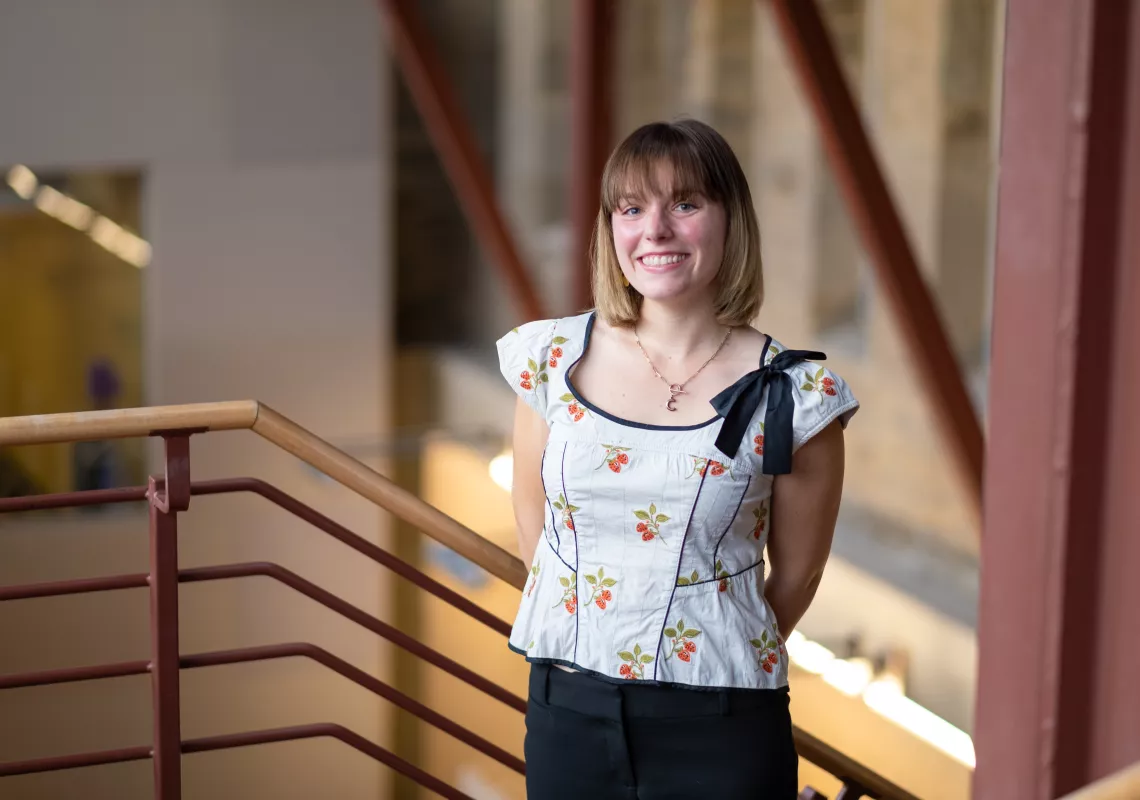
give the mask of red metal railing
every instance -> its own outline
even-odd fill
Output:
[[[179,725],[179,670],[291,657],[308,657],[519,773],[525,770],[522,760],[372,676],[316,646],[305,642],[178,656],[177,584],[256,576],[271,577],[523,713],[525,700],[275,563],[236,564],[178,571],[177,562],[177,514],[188,509],[191,496],[243,492],[256,493],[384,566],[502,635],[509,635],[510,625],[403,561],[271,485],[249,478],[190,483],[188,432],[163,433],[166,446],[166,476],[143,487],[0,500],[0,513],[148,500],[151,510],[151,573],[124,575],[0,588],[0,601],[48,597],[150,586],[152,659],[148,660],[0,676],[0,689],[35,686],[151,673],[154,699],[154,746],[94,752],[0,764],[0,777],[150,758],[154,761],[156,799],[180,798],[181,754],[323,736],[335,737],[444,796],[462,799],[465,795],[390,752],[337,725],[311,725],[245,733],[182,742]]]
[[[0,676],[0,690],[151,674],[154,728],[152,745],[0,763],[0,777],[148,759],[153,760],[155,800],[178,800],[181,795],[181,757],[185,754],[319,737],[335,738],[446,798],[468,798],[465,794],[386,749],[337,724],[320,723],[186,740],[180,739],[180,670],[286,658],[309,658],[522,775],[525,762],[463,726],[321,648],[308,643],[289,643],[187,655],[178,653],[178,584],[259,576],[273,578],[521,713],[526,710],[526,700],[277,564],[261,562],[178,569],[177,516],[189,508],[191,497],[235,493],[255,494],[331,536],[499,634],[508,636],[511,626],[439,582],[270,484],[250,477],[194,482],[190,481],[189,437],[208,429],[249,427],[406,519],[424,525],[425,532],[472,555],[475,561],[521,589],[525,572],[507,561],[487,542],[482,549],[464,537],[476,535],[417,500],[418,506],[379,476],[261,404],[216,404],[0,420],[0,444],[79,440],[107,436],[155,435],[165,441],[165,474],[140,487],[0,499],[0,513],[148,501],[150,509],[150,572],[0,587],[0,602],[149,587],[152,651],[149,659]],[[839,777],[845,786],[841,798],[874,797],[909,800],[912,796],[797,728],[796,739],[799,754]],[[190,420],[202,423],[191,428],[171,428],[162,422]]]

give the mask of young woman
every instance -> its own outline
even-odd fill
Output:
[[[830,548],[843,483],[843,428],[859,405],[842,380],[813,362],[824,354],[791,350],[751,326],[763,298],[759,230],[746,179],[727,142],[709,126],[692,120],[643,126],[617,147],[606,166],[592,252],[595,310],[577,316],[527,323],[498,341],[501,370],[519,396],[514,432],[514,503],[522,557],[531,567],[509,645],[532,663],[525,746],[528,795],[536,800],[624,798],[762,798],[782,800],[796,797],[798,761],[792,738],[784,642],[814,597]]]

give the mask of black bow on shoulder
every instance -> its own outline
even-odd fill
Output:
[[[770,384],[764,423],[765,434],[762,473],[773,475],[790,473],[792,460],[794,393],[793,378],[785,371],[802,361],[826,359],[826,355],[817,351],[786,350],[779,353],[767,364],[745,375],[711,400],[711,404],[724,421],[714,445],[729,458],[735,458],[753,416],[758,408],[765,389]]]

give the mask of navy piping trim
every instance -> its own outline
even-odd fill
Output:
[[[548,537],[544,537],[545,541],[554,554],[556,558],[568,568],[571,572],[576,574],[577,570],[572,566],[566,562],[559,552],[550,542]]]
[[[761,367],[766,366],[773,358],[774,360],[776,354],[771,354],[770,349],[773,342],[773,338],[770,334],[766,334],[766,339],[760,363]]]
[[[681,563],[687,538],[691,525],[707,475],[707,471],[702,473],[700,483],[693,503],[680,546],[674,583],[662,622],[662,628],[658,638],[657,647],[654,658],[654,679],[655,681],[660,661],[660,650],[664,635],[664,629],[667,625],[672,603],[676,592],[676,583],[679,576]]]
[[[752,475],[749,475],[733,515],[725,529],[720,536],[714,549],[713,558],[713,573],[716,574],[716,564],[720,546],[724,538],[730,530],[738,515],[744,498],[750,485]]]
[[[544,464],[548,448],[544,448],[542,458],[540,464],[540,479],[552,521],[552,525],[551,529],[555,536],[557,545],[554,549],[557,554],[560,550],[560,539],[557,522],[545,483],[544,472]]]
[[[617,685],[628,686],[632,684],[658,686],[704,692],[789,693],[789,687],[786,683],[778,687],[768,688],[725,686],[709,686],[651,679],[645,679],[634,681],[615,677],[583,666],[572,660],[529,656],[526,651],[508,642],[507,646],[510,651],[525,657],[526,661],[532,664],[559,665],[571,668],[587,676]]]
[[[561,479],[564,498],[568,509],[571,505],[565,483],[565,460],[569,442],[564,443],[561,465]],[[575,640],[573,657],[576,661],[576,656],[579,638],[579,628],[580,616],[579,609],[580,605],[575,602]],[[567,511],[572,526],[571,530],[574,535],[575,557],[576,565],[580,563],[578,548],[578,538],[572,512]],[[575,585],[575,601],[579,594],[579,573],[577,565],[574,569]]]
[[[683,589],[704,584],[718,582],[723,579],[730,579],[750,571],[766,563],[762,557],[756,562],[743,569],[729,575],[703,580],[683,585],[677,585],[675,588]]]
[[[706,427],[720,420],[721,416],[715,415],[707,421],[691,425],[679,426],[656,425],[638,422],[619,417],[603,410],[581,396],[573,383],[571,375],[574,369],[586,353],[596,316],[596,311],[591,311],[587,324],[581,354],[565,372],[564,379],[567,387],[577,402],[599,416],[621,425],[629,427],[647,430],[674,431],[682,431],[695,430]]]

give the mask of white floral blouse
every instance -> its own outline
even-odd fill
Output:
[[[824,355],[790,350],[769,340],[763,364],[713,400],[715,412],[705,423],[685,426],[655,426],[624,420],[592,405],[576,392],[568,372],[588,347],[594,313],[560,319],[531,322],[511,331],[497,343],[502,373],[518,394],[547,420],[551,430],[540,468],[547,501],[544,527],[508,645],[532,662],[560,664],[610,680],[639,680],[699,687],[778,688],[787,684],[786,651],[764,594],[764,551],[769,531],[769,506],[774,474],[790,471],[791,453],[837,418],[845,426],[859,405],[841,378],[805,359]]]

